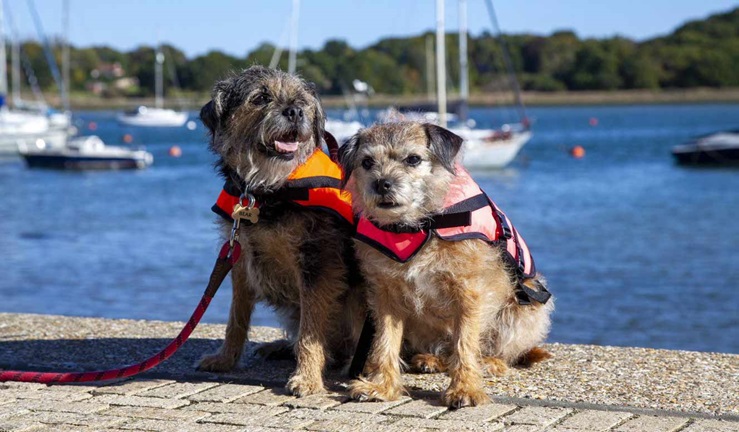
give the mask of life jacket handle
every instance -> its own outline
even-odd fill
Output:
[[[327,147],[331,161],[338,163],[338,159],[339,145],[335,137],[328,131],[324,131],[323,137]]]

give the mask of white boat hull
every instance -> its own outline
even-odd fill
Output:
[[[364,126],[359,121],[346,121],[331,119],[327,119],[325,129],[335,137],[340,146],[342,144]]]
[[[56,148],[60,148],[64,146],[68,136],[68,132],[66,128],[56,128],[40,132],[30,132],[26,133],[22,132],[0,134],[0,155],[8,156],[18,154],[20,148],[31,148],[35,147]]]
[[[117,118],[118,122],[124,125],[142,127],[181,127],[188,121],[188,113],[184,112],[178,112],[168,109],[161,109],[144,107],[140,107],[135,113],[126,113],[120,114]]]
[[[523,146],[531,139],[532,135],[531,131],[513,132],[509,138],[489,141],[479,134],[473,133],[478,131],[468,129],[468,134],[463,130],[453,131],[465,139],[463,159],[463,164],[469,168],[502,168],[511,163]]]

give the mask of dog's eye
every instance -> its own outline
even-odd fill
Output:
[[[364,169],[369,170],[373,167],[375,162],[374,161],[371,157],[367,157],[363,159],[361,163]]]
[[[420,164],[422,160],[420,156],[416,155],[410,155],[403,161],[409,166],[410,166],[414,167]]]
[[[252,99],[252,103],[256,105],[264,105],[270,102],[271,102],[271,98],[268,94],[264,93],[261,93]]]

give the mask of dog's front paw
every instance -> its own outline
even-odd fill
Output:
[[[445,372],[446,368],[440,357],[426,353],[424,354],[417,354],[413,356],[410,363],[412,370],[421,373],[436,373]]]
[[[442,400],[444,404],[453,409],[456,409],[469,406],[478,406],[489,402],[490,400],[489,396],[479,387],[456,386],[452,385],[442,394]]]
[[[311,379],[297,373],[290,378],[286,386],[286,390],[291,394],[297,397],[302,397],[314,394],[325,392],[325,389],[321,378],[315,379]]]
[[[220,352],[215,354],[206,356],[200,361],[197,367],[198,370],[208,372],[214,372],[221,373],[231,371],[238,361],[238,356],[232,356]]]
[[[387,384],[382,385],[360,378],[351,382],[349,388],[349,396],[353,399],[361,402],[368,401],[388,401],[397,400],[403,391],[401,386],[394,386]]]

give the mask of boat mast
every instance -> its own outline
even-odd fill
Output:
[[[12,73],[11,77],[13,100],[14,107],[19,107],[22,102],[21,94],[20,59],[20,38],[11,13],[8,10],[8,21],[12,36],[12,44],[11,61]]]
[[[434,38],[430,33],[426,38],[426,75],[427,97],[430,102],[435,99],[434,82],[435,84],[434,69]]]
[[[161,51],[161,44],[158,44],[155,55],[155,107],[160,109],[163,108],[163,69],[164,55]]]
[[[64,35],[63,34],[62,64],[62,98],[63,108],[66,113],[70,113],[70,97],[69,93],[70,87],[70,41],[69,36],[70,32],[69,21],[69,9],[70,5],[69,0],[63,0],[62,23]]]
[[[460,107],[458,112],[460,121],[464,123],[467,119],[469,93],[468,60],[467,35],[467,4],[466,0],[459,0],[459,52],[460,74]]]
[[[296,70],[296,55],[297,49],[299,13],[300,4],[300,0],[293,0],[292,12],[291,17],[291,24],[290,43],[288,63],[288,71],[290,74],[294,74]]]
[[[0,108],[4,108],[6,105],[5,100],[7,93],[7,74],[5,41],[4,22],[4,17],[3,13],[4,9],[3,1],[0,0]]]
[[[447,127],[447,118],[446,113],[447,109],[446,90],[445,50],[444,17],[444,0],[437,0],[436,11],[437,15],[436,20],[437,24],[436,31],[436,46],[437,92],[438,111],[439,119],[439,125],[443,127]]]
[[[514,91],[515,100],[517,105],[520,120],[528,129],[528,120],[521,96],[521,91],[507,47],[501,33],[493,5],[492,0],[486,0],[486,4],[493,29],[501,46],[501,50],[503,54],[503,58],[508,72],[510,84]]]

